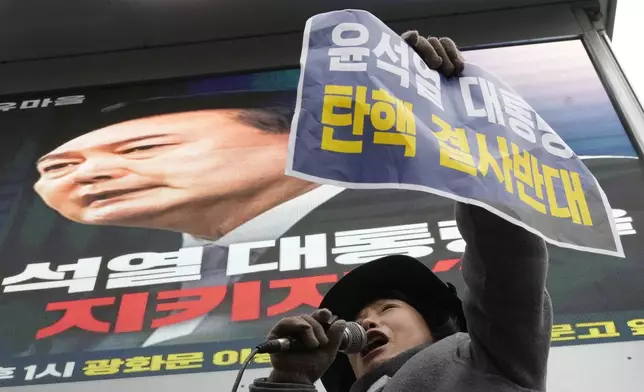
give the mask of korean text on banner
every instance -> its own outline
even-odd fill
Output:
[[[528,103],[507,84],[474,64],[468,63],[460,77],[447,78],[430,69],[406,42],[377,18],[366,11],[346,10],[317,15],[308,20],[304,35],[297,105],[290,136],[287,174],[316,182],[363,189],[396,188],[424,191],[482,207],[540,236],[554,245],[578,250],[623,257],[623,251],[607,199],[595,178],[569,147]]]

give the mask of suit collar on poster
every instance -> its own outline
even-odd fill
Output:
[[[280,237],[294,225],[319,206],[340,193],[344,188],[328,185],[321,185],[297,197],[276,206],[239,226],[219,239],[214,241],[198,238],[186,233],[183,234],[183,247],[203,246],[212,244],[226,247],[232,244],[237,243],[259,241],[269,239],[276,239]]]
[[[227,247],[232,244],[237,243],[258,241],[279,238],[295,224],[316,208],[344,190],[343,188],[327,185],[322,185],[295,198],[281,204],[259,215],[253,219],[241,225],[229,233],[217,240],[213,241],[197,238],[188,234],[183,233],[183,247],[214,245],[222,247]],[[176,324],[165,326],[157,329],[143,342],[143,347],[151,346],[159,343],[191,334],[206,319],[207,315],[202,316]],[[217,279],[217,274],[207,277],[203,277],[201,281],[184,282],[181,288],[213,285],[212,278]],[[214,260],[215,268],[222,267],[225,275],[225,266],[218,265],[218,260]],[[209,266],[205,265],[201,268],[209,268]],[[210,272],[214,271],[211,265]]]

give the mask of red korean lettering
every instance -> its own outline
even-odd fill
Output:
[[[180,311],[164,317],[152,320],[152,328],[157,328],[189,320],[208,313],[220,305],[224,298],[226,293],[226,286],[214,286],[212,287],[207,287],[177,290],[173,290],[161,292],[157,295],[157,299],[161,300],[170,299],[177,299],[189,297],[199,297],[196,300],[161,303],[157,305],[156,310],[160,312],[169,311]]]
[[[149,295],[146,291],[142,293],[126,294],[122,298],[115,327],[115,333],[120,333],[141,331],[143,328],[145,313]]]
[[[435,273],[445,272],[450,270],[457,264],[461,261],[460,257],[455,259],[450,259],[440,260],[433,266],[432,271]]]
[[[261,281],[251,281],[249,282],[242,282],[234,284],[234,290],[232,304],[231,319],[233,322],[253,320],[256,320],[260,318],[261,287]]]
[[[326,275],[270,281],[270,288],[289,288],[289,293],[285,299],[280,303],[268,307],[267,312],[267,316],[273,316],[285,313],[295,309],[302,305],[308,305],[312,307],[318,307],[322,299],[322,296],[317,287],[318,284],[329,283],[335,283],[338,278],[336,274]]]
[[[94,318],[91,311],[95,307],[114,305],[116,297],[105,297],[103,298],[98,298],[82,300],[49,303],[46,308],[47,311],[54,311],[63,310],[65,312],[61,318],[53,324],[38,331],[36,335],[36,339],[43,339],[63,332],[74,327],[77,327],[83,330],[95,332],[105,333],[109,332],[110,327],[110,323],[101,321]]]

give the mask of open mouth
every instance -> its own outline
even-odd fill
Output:
[[[389,339],[382,333],[378,331],[373,330],[367,332],[367,344],[365,348],[361,351],[361,355],[363,358],[375,350],[387,344]]]

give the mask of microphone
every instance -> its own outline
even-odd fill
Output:
[[[345,329],[344,329],[340,346],[339,351],[348,354],[359,353],[367,344],[367,338],[366,333],[363,327],[357,323],[353,322],[347,322]],[[282,338],[269,340],[257,346],[258,353],[274,353],[299,350],[308,350],[293,338],[286,337]]]

